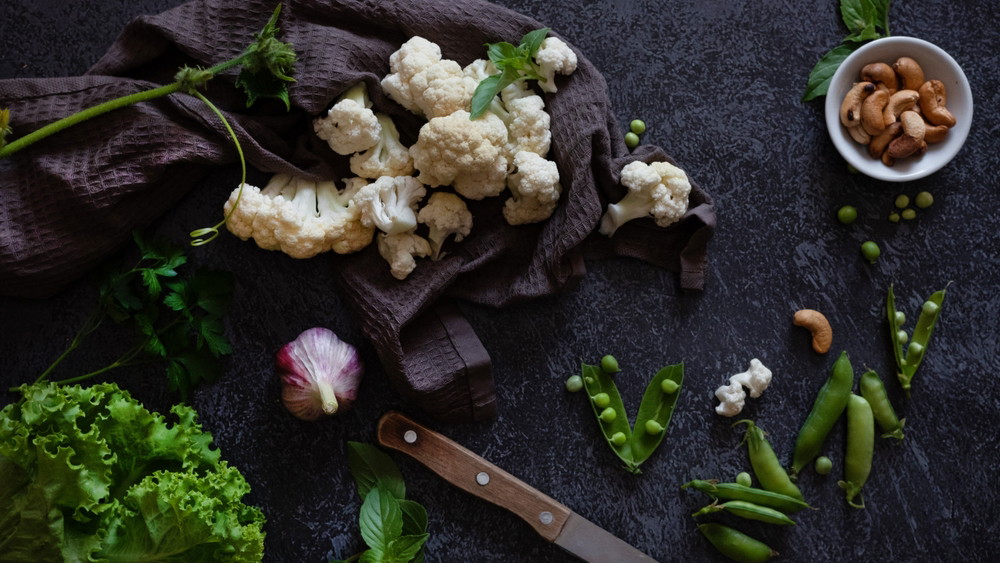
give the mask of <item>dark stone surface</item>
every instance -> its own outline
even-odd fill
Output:
[[[643,141],[660,145],[715,198],[720,219],[704,294],[680,294],[674,275],[628,259],[588,264],[589,272],[575,291],[502,310],[462,306],[493,358],[500,415],[493,422],[462,426],[431,425],[659,560],[719,560],[688,516],[707,500],[677,487],[691,478],[732,478],[748,466],[739,431],[713,412],[713,390],[758,357],[775,373],[772,387],[743,412],[763,426],[782,459],[789,459],[796,433],[835,356],[813,354],[806,333],[789,322],[796,308],[813,307],[827,313],[835,329],[834,351],[848,350],[856,367],[869,366],[885,376],[891,398],[907,421],[905,443],[878,442],[863,511],[847,507],[835,482],[841,470],[844,430],[839,423],[826,448],[836,467],[827,478],[806,471],[799,484],[817,510],[797,514],[798,527],[783,529],[719,518],[771,544],[785,561],[990,561],[1000,546],[995,508],[1000,418],[995,389],[1000,360],[1000,258],[998,125],[991,112],[1000,105],[998,5],[986,0],[949,3],[894,3],[890,14],[893,33],[924,38],[947,50],[962,66],[973,88],[977,117],[965,147],[945,169],[923,180],[899,186],[849,174],[827,137],[820,102],[800,103],[806,76],[817,58],[845,35],[834,1],[801,3],[608,1],[596,2],[505,0],[503,4],[534,17],[567,37],[604,71],[623,126],[637,116],[650,126]],[[345,440],[373,441],[376,419],[389,408],[415,413],[388,389],[371,348],[333,287],[322,259],[296,262],[225,236],[191,255],[194,263],[229,269],[238,276],[237,299],[228,330],[237,350],[221,383],[197,393],[194,403],[227,459],[245,472],[268,519],[267,561],[318,561],[351,554],[362,546],[355,519],[360,505],[345,465]],[[180,0],[31,2],[8,0],[0,30],[0,77],[80,74],[97,58],[131,17],[176,6]],[[602,441],[583,396],[566,394],[561,383],[579,364],[613,352],[625,369],[618,379],[625,401],[634,413],[645,382],[660,365],[685,361],[688,380],[665,443],[636,477],[623,471]],[[505,511],[467,496],[410,460],[397,455],[411,497],[427,506],[431,530],[429,561],[564,561],[570,558]],[[370,368],[356,410],[318,423],[298,422],[283,411],[270,357],[282,344],[314,325],[325,325],[359,346]],[[85,281],[46,301],[0,300],[1,388],[32,379],[62,350],[92,305],[93,287]],[[924,297],[952,282],[933,344],[906,401],[894,380],[883,311],[886,288],[895,283],[898,307],[914,315]],[[179,240],[192,228],[213,222],[239,172],[222,168],[153,227],[153,232]],[[158,369],[113,376],[152,408],[164,409],[169,401]],[[895,225],[886,220],[896,194],[931,190],[937,202],[912,222]],[[117,345],[110,335],[69,359],[66,373],[107,362]],[[884,256],[871,267],[859,257],[858,246],[866,238],[880,242]],[[833,219],[838,206],[849,203],[859,207],[859,222],[845,228]]]

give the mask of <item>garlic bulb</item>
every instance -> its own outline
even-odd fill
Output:
[[[349,409],[355,400],[364,366],[356,349],[351,345],[343,341],[331,330],[321,327],[315,327],[305,331],[278,351],[275,360],[276,370],[282,381],[282,402],[292,415],[304,420],[316,420],[326,415],[332,415],[343,409]]]

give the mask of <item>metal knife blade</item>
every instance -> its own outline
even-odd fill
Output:
[[[387,412],[379,421],[377,433],[379,442],[383,445],[409,455],[454,485],[480,498],[510,511],[527,522],[545,539],[588,562],[643,563],[656,563],[652,558],[561,504],[446,437],[428,429],[397,412]]]

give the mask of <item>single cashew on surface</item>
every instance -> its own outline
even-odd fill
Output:
[[[825,316],[818,311],[810,309],[803,309],[796,312],[793,317],[793,324],[808,329],[812,335],[812,347],[814,351],[820,354],[825,354],[831,349],[833,335],[832,329],[829,322]]]

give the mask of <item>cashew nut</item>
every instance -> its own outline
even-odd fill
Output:
[[[890,94],[894,92],[898,89],[898,83],[895,71],[887,64],[880,61],[875,63],[871,63],[863,67],[860,74],[862,80],[874,83],[877,86],[884,85]]]
[[[892,66],[895,71],[903,80],[902,89],[918,90],[925,80],[923,71],[917,61],[909,57],[900,57]]]
[[[886,127],[896,121],[899,115],[904,111],[911,109],[916,104],[919,99],[919,93],[915,90],[906,89],[898,91],[890,96],[889,100],[883,112],[883,120]]]
[[[864,129],[861,125],[859,125],[852,127],[848,128],[848,132],[852,139],[858,143],[866,145],[871,141],[871,137]]]
[[[867,96],[875,91],[875,86],[870,82],[857,82],[853,86],[846,95],[842,103],[840,110],[840,118],[843,125],[848,128],[852,128],[861,124],[861,115],[862,103]]]
[[[808,329],[812,335],[812,347],[815,352],[823,354],[828,352],[832,344],[832,329],[826,317],[821,313],[815,310],[809,309],[803,309],[796,312],[793,317],[793,324]]]
[[[884,154],[890,142],[897,137],[902,134],[902,124],[897,121],[885,128],[883,132],[873,138],[869,145],[869,154],[874,158],[879,158]]]
[[[926,150],[927,144],[923,139],[917,139],[905,134],[898,137],[891,142],[888,147],[885,154],[893,159],[909,157],[914,154],[921,153]]]
[[[889,100],[890,96],[888,90],[877,90],[866,98],[862,104],[862,117],[861,121],[865,131],[870,135],[875,136],[881,133],[885,128],[885,124],[883,116],[883,111]]]
[[[946,138],[949,128],[950,127],[943,125],[927,125],[925,131],[924,140],[929,144],[942,142]]]
[[[938,80],[928,80],[921,85],[918,91],[919,95],[920,106],[923,114],[930,123],[934,125],[944,125],[950,127],[955,125],[956,120],[952,113],[945,107],[947,98],[944,84]]]
[[[908,110],[900,113],[899,121],[902,125],[903,131],[905,135],[912,137],[917,140],[923,140],[925,135],[926,127],[924,120],[917,112]]]

